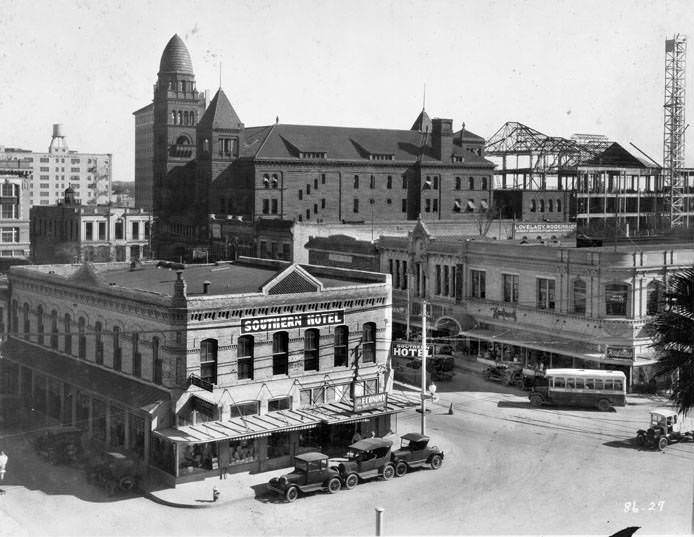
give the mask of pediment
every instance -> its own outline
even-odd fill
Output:
[[[91,263],[85,262],[67,279],[75,283],[86,285],[101,286],[104,284],[103,280],[99,277]]]
[[[323,290],[323,284],[299,265],[293,264],[279,273],[261,287],[261,292],[267,295],[288,294],[318,292]]]

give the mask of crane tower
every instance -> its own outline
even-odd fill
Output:
[[[665,46],[665,79],[663,164],[664,184],[669,194],[669,211],[670,228],[682,227],[686,218],[685,211],[685,177],[682,170],[685,163],[685,131],[687,126],[685,122],[685,101],[686,79],[685,75],[687,42],[685,36],[677,34],[671,39],[666,39]]]

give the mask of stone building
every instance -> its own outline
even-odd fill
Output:
[[[554,240],[491,240],[468,237],[438,237],[429,232],[425,223],[420,222],[409,237],[381,237],[377,245],[381,254],[381,270],[393,276],[394,337],[406,337],[407,326],[414,333],[421,329],[422,301],[429,302],[432,335],[454,342],[469,352],[498,359],[515,360],[532,367],[572,367],[621,369],[632,385],[643,384],[653,379],[655,359],[646,325],[663,306],[663,291],[668,274],[694,264],[694,247],[690,244],[626,244],[614,246],[580,248]]]
[[[146,462],[154,473],[171,484],[218,473],[220,464],[235,472],[287,466],[294,454],[318,449],[336,453],[343,450],[356,430],[384,435],[397,426],[390,417],[404,408],[391,394],[392,374],[388,358],[390,345],[391,291],[389,275],[306,265],[246,260],[231,264],[188,266],[162,262],[133,267],[127,264],[45,265],[13,268],[10,274],[10,328],[0,386],[23,399],[26,405],[53,420],[81,427],[92,440]]]
[[[69,188],[65,190],[63,202],[50,206],[36,206],[31,208],[31,224],[30,231],[33,261],[40,264],[63,263],[78,263],[82,261],[93,261],[100,262],[117,261],[136,262],[150,258],[152,213],[130,207],[105,205],[101,206],[84,205],[76,198],[73,190]]]
[[[20,261],[28,259],[30,251],[29,220],[31,199],[30,188],[32,177],[32,167],[28,161],[20,160],[2,160],[0,164],[0,272],[6,272],[6,265],[12,264],[13,261]]]

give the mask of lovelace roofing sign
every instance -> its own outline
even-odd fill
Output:
[[[376,393],[378,394],[373,394],[361,396],[355,396],[353,402],[353,412],[360,412],[365,410],[381,408],[385,409],[387,404],[387,393]]]
[[[322,312],[293,314],[259,317],[241,318],[241,333],[252,333],[284,329],[299,328],[306,328],[329,325],[336,325],[344,323],[344,310],[333,310]]]
[[[550,223],[544,222],[542,223],[518,223],[514,225],[514,231],[516,234],[531,233],[545,233],[564,234],[576,231],[576,223]]]

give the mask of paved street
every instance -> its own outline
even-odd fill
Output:
[[[374,535],[374,506],[384,506],[384,535],[447,534],[589,534],[608,535],[627,526],[642,526],[638,534],[690,534],[692,530],[692,493],[694,489],[694,443],[669,446],[664,453],[642,450],[630,443],[636,429],[646,424],[651,401],[634,397],[629,406],[610,413],[564,409],[530,409],[522,392],[488,383],[472,373],[458,374],[453,382],[439,386],[440,401],[427,416],[427,430],[447,455],[441,470],[423,469],[388,482],[373,481],[334,495],[316,493],[301,497],[293,504],[285,504],[262,487],[268,476],[263,474],[235,477],[249,493],[239,500],[206,509],[179,509],[160,505],[141,497],[112,500],[84,481],[82,474],[64,467],[54,467],[37,459],[18,437],[1,439],[10,452],[7,477],[2,486],[8,493],[0,498],[0,535],[249,535],[272,534],[299,535]],[[398,417],[398,433],[419,429],[420,415],[412,410]],[[454,415],[448,415],[449,404],[454,403]]]

